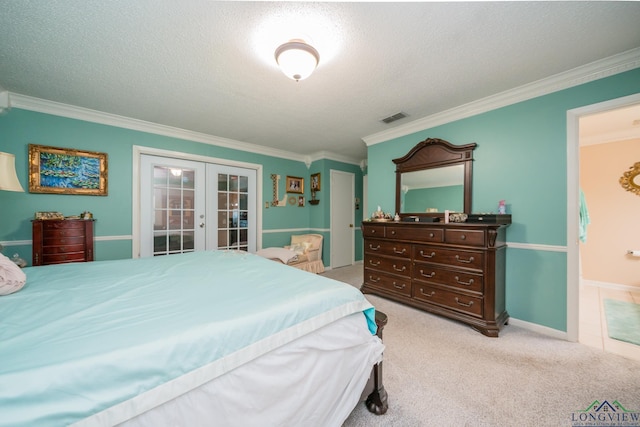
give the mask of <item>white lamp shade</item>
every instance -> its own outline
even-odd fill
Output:
[[[301,41],[290,41],[278,47],[275,52],[275,57],[277,62],[284,74],[288,77],[297,81],[307,78],[315,69],[319,61],[319,55],[315,48]]]
[[[24,192],[24,191],[17,177],[15,166],[15,156],[12,154],[0,152],[0,190]]]

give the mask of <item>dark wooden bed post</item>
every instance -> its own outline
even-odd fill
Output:
[[[367,398],[365,403],[369,411],[377,415],[381,415],[387,412],[388,406],[388,396],[383,384],[382,366],[383,362],[381,361],[373,367],[373,374],[374,388]],[[376,335],[382,340],[383,336],[383,330],[388,321],[387,315],[382,312],[376,310],[375,319],[377,327],[377,331]]]

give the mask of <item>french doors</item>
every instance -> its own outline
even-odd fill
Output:
[[[147,155],[140,155],[140,198],[140,257],[146,257],[215,249],[235,249],[256,252],[256,212],[256,170],[209,163]]]

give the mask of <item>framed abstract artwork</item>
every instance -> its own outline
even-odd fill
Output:
[[[29,144],[29,193],[42,193],[107,196],[108,187],[108,167],[107,154],[103,153]]]

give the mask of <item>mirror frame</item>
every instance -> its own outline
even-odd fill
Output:
[[[636,182],[640,176],[640,162],[636,162],[633,166],[630,167],[628,171],[624,172],[622,177],[619,180],[619,182],[624,189],[637,195],[640,196],[640,181]]]
[[[471,214],[472,204],[472,174],[473,150],[477,147],[476,143],[457,146],[441,139],[429,138],[420,142],[403,157],[391,160],[396,164],[396,211],[401,218],[409,216],[428,217],[444,217],[444,212],[432,213],[422,212],[416,213],[400,212],[401,204],[401,191],[402,173],[431,169],[460,164],[464,165],[463,213]]]

